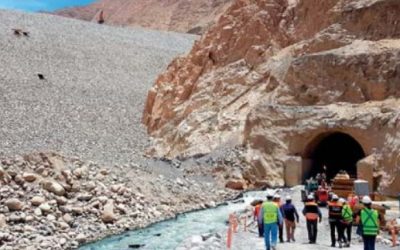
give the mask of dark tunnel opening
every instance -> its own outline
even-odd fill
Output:
[[[360,144],[352,137],[344,133],[336,132],[331,134],[325,135],[317,139],[308,151],[307,156],[306,156],[310,162],[308,170],[304,175],[305,179],[316,176],[319,173],[326,173],[328,182],[336,176],[339,171],[344,170],[353,178],[357,178],[357,162],[366,156]],[[326,166],[326,170],[324,170],[324,166]]]

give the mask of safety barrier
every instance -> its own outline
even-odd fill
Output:
[[[230,214],[229,217],[228,222],[227,241],[227,249],[231,249],[232,245],[233,238],[233,234],[237,233],[239,229],[239,226],[242,226],[244,232],[248,231],[247,230],[248,225],[247,224],[247,216],[245,215],[241,217],[236,215],[237,214]]]

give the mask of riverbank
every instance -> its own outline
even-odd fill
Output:
[[[197,182],[191,177],[184,176],[183,171],[170,168],[171,175],[167,177],[156,171],[138,165],[104,166],[91,162],[85,162],[75,158],[68,158],[52,153],[39,153],[28,155],[1,159],[0,176],[0,213],[0,246],[0,250],[45,249],[74,249],[85,243],[95,241],[111,235],[119,234],[130,229],[142,228],[163,220],[174,217],[178,214],[202,208],[214,207],[222,201],[232,199],[237,193],[225,190],[211,181]]]

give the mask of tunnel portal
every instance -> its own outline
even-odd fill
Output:
[[[347,134],[339,132],[333,132],[335,133],[323,134],[312,141],[305,152],[304,158],[306,159],[306,163],[303,169],[303,181],[311,177],[315,177],[319,173],[326,173],[328,181],[335,177],[340,170],[345,170],[351,177],[356,178],[357,176],[357,162],[366,156],[361,145],[351,136]],[[326,170],[323,169],[325,165]]]

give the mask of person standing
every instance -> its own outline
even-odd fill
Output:
[[[383,219],[376,209],[372,209],[372,199],[368,196],[364,196],[362,200],[364,207],[358,214],[357,212],[357,217],[356,221],[361,224],[362,230],[362,234],[364,245],[364,250],[375,250],[375,245],[376,237],[379,232],[379,224]]]
[[[260,200],[256,205],[254,211],[254,219],[257,223],[258,230],[259,236],[259,237],[263,237],[263,231],[264,233],[263,227],[263,223],[260,223],[260,221],[258,219],[261,209],[263,202]]]
[[[283,215],[281,200],[281,196],[279,194],[275,194],[273,197],[273,201],[277,206],[280,210],[281,214]],[[279,239],[280,243],[281,243],[285,242],[283,240],[283,223],[279,224],[278,222],[279,235]]]
[[[266,250],[276,250],[278,229],[278,224],[282,224],[282,215],[277,205],[273,201],[273,195],[270,191],[267,194],[267,200],[263,204],[259,216],[260,223],[263,223],[264,229],[264,238],[265,242]]]
[[[296,220],[298,224],[299,222],[299,215],[298,215],[296,207],[292,204],[292,198],[289,196],[286,197],[286,202],[282,207],[282,213],[284,218],[286,231],[287,238],[287,242],[291,241],[295,242],[295,238],[294,236],[296,225]]]
[[[342,220],[343,236],[346,232],[346,237],[344,237],[346,247],[350,247],[351,243],[352,224],[353,222],[353,212],[351,208],[345,199],[339,199],[339,202],[343,204],[342,213]]]
[[[332,197],[332,201],[328,203],[329,216],[329,220],[331,237],[331,247],[335,247],[336,245],[336,236],[335,231],[337,231],[339,244],[339,247],[341,247],[344,239],[343,233],[343,229],[341,224],[342,218],[342,205],[339,201],[339,197],[335,194],[333,194]]]
[[[322,218],[322,214],[317,204],[314,199],[314,195],[309,195],[307,201],[303,210],[303,214],[306,218],[307,227],[309,243],[311,244],[315,244],[317,240],[318,228],[318,219],[321,224]]]

